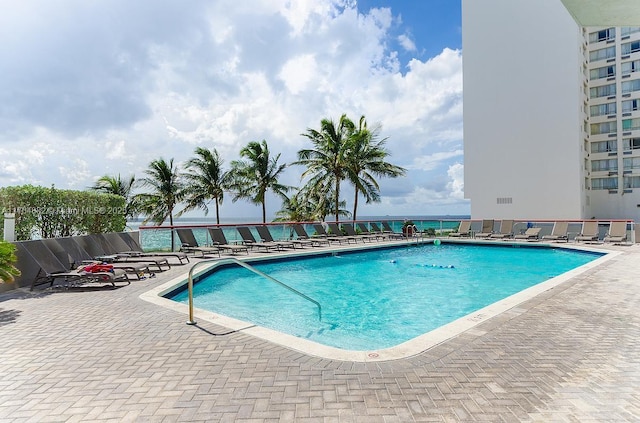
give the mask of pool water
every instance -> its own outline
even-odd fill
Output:
[[[338,348],[349,350],[374,350],[392,347],[416,337],[518,292],[598,258],[601,254],[566,250],[557,248],[461,245],[444,243],[438,246],[431,244],[326,255],[299,259],[256,262],[252,266],[318,301],[322,307],[322,319],[319,321],[317,307],[282,287],[239,266],[221,266],[194,285],[194,302],[196,307]],[[187,290],[172,295],[172,300],[187,303]]]

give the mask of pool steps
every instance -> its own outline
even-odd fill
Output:
[[[224,259],[212,259],[201,261],[193,265],[189,271],[188,276],[188,290],[189,312],[189,319],[187,322],[188,325],[195,325],[196,323],[193,318],[193,273],[195,268],[204,263],[215,263],[218,265],[231,264],[235,264],[240,266],[283,287],[304,299],[315,304],[318,310],[318,318],[320,322],[322,319],[322,308],[319,302],[271,276],[259,270],[247,263],[234,258],[226,258]]]

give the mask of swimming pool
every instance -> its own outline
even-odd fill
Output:
[[[313,298],[322,304],[322,317],[320,321],[315,306],[277,285],[238,266],[223,266],[216,269],[194,286],[194,299],[196,307],[342,350],[369,351],[395,347],[521,291],[593,261],[603,254],[596,252],[584,252],[559,248],[463,245],[444,243],[438,246],[431,244],[323,254],[318,256],[251,263],[258,269]],[[187,293],[173,291],[169,296],[173,301],[187,302]]]

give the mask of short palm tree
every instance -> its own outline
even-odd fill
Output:
[[[322,187],[327,192],[332,189],[333,208],[331,207],[337,222],[339,219],[341,182],[348,177],[348,154],[349,140],[355,130],[355,125],[344,113],[337,124],[329,119],[322,119],[320,130],[308,128],[306,133],[301,134],[312,142],[313,148],[298,151],[298,161],[294,163],[308,167],[302,174],[302,178],[309,177],[306,187]]]
[[[347,157],[348,178],[354,186],[355,194],[352,218],[355,222],[357,218],[358,197],[361,192],[367,203],[380,201],[379,185],[375,177],[388,177],[395,178],[406,174],[406,169],[384,161],[390,154],[384,147],[387,138],[379,139],[380,126],[378,126],[369,131],[365,117],[361,116],[358,127],[349,140],[349,145]]]
[[[182,199],[184,190],[182,182],[177,168],[174,164],[173,158],[168,163],[162,158],[154,160],[150,163],[148,169],[144,172],[149,176],[140,180],[143,186],[150,189],[150,192],[138,194],[136,198],[142,212],[147,216],[143,222],[144,225],[150,221],[159,226],[168,218],[171,226],[173,226],[173,213],[176,206]],[[174,240],[174,232],[172,229],[171,234],[171,244],[173,250]]]
[[[286,198],[286,194],[290,188],[278,182],[278,179],[286,168],[286,164],[277,164],[281,154],[271,158],[266,139],[259,143],[255,141],[249,142],[240,152],[240,156],[247,160],[239,160],[231,162],[230,181],[230,186],[234,191],[234,196],[233,201],[243,198],[250,200],[253,204],[262,204],[262,215],[263,223],[266,223],[266,192],[271,191],[283,198]]]
[[[17,262],[17,258],[15,254],[15,245],[9,242],[4,241],[0,240],[0,282],[9,283],[14,281],[16,276],[18,276],[22,273],[13,265]]]
[[[213,201],[215,205],[216,223],[220,225],[219,206],[223,203],[224,194],[228,181],[228,174],[222,170],[223,161],[220,157],[216,149],[210,150],[205,148],[197,147],[195,151],[196,157],[191,159],[186,162],[185,167],[188,171],[184,176],[186,182],[184,191],[186,206],[178,215],[179,216],[188,211],[195,209],[199,209],[204,210],[205,215],[209,213],[208,202]]]
[[[125,218],[134,218],[137,214],[137,207],[134,200],[133,189],[135,188],[136,184],[135,176],[131,175],[125,181],[119,173],[117,176],[104,175],[98,179],[91,189],[98,192],[112,194],[120,196],[125,199]]]

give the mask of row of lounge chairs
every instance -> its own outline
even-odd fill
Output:
[[[170,258],[175,258],[178,265],[190,262],[188,256],[183,252],[145,252],[134,238],[125,233],[109,233],[49,239],[26,241],[16,243],[19,259],[29,260],[39,268],[31,283],[31,289],[42,284],[52,285],[61,280],[65,286],[84,285],[88,283],[108,284],[115,287],[117,282],[129,283],[132,278],[141,279],[147,275],[152,276],[158,271],[171,269]]]
[[[238,253],[248,254],[250,250],[260,250],[264,252],[280,251],[291,249],[329,245],[333,243],[343,244],[378,241],[388,239],[396,239],[401,238],[402,234],[395,233],[387,223],[383,222],[383,230],[374,223],[371,223],[371,229],[362,223],[358,223],[358,232],[351,223],[345,223],[340,226],[335,223],[327,223],[329,233],[321,223],[313,224],[315,234],[309,235],[302,224],[291,225],[296,237],[291,239],[278,240],[274,239],[267,226],[256,225],[252,228],[245,226],[235,227],[241,239],[237,241],[229,241],[221,228],[215,227],[206,228],[211,242],[203,246],[198,242],[191,228],[181,228],[175,229],[181,244],[181,251],[202,256],[228,254],[234,255]],[[257,232],[258,238],[253,234]]]
[[[472,235],[470,219],[461,221],[458,230],[449,234],[448,236],[457,238],[474,236],[475,238],[486,239],[510,239],[530,241],[535,241],[542,240],[560,242],[569,242],[569,237],[568,230],[569,226],[569,222],[565,221],[559,221],[555,222],[551,233],[540,237],[541,227],[529,227],[522,233],[514,234],[514,220],[502,220],[500,223],[500,231],[494,232],[494,221],[490,219],[486,219],[482,221],[482,229],[478,232]],[[627,241],[627,221],[612,221],[606,234],[603,239],[603,242],[622,243]],[[599,242],[599,230],[597,221],[584,221],[580,232],[573,239],[578,242]]]

